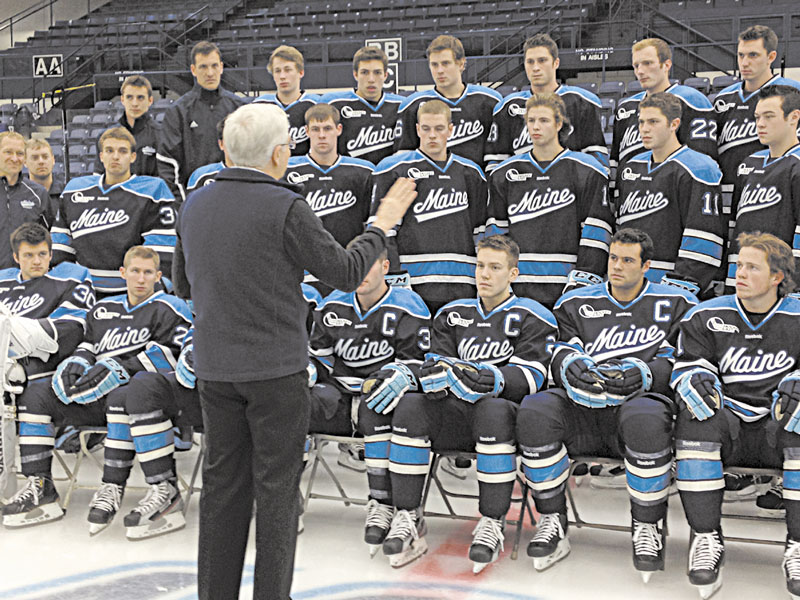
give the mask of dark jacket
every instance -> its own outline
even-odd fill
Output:
[[[45,188],[20,174],[15,185],[10,186],[4,176],[0,178],[0,269],[15,267],[12,250],[9,241],[11,233],[18,227],[26,222],[38,222],[49,230],[55,220],[57,209],[57,203],[52,200]]]
[[[131,172],[136,175],[159,176],[158,166],[156,156],[162,127],[147,112],[134,121],[133,127],[129,126],[124,110],[119,120],[119,124],[130,132],[136,140],[136,159],[132,165]]]
[[[185,198],[185,189],[189,176],[198,167],[223,160],[223,155],[218,145],[216,127],[217,123],[240,106],[246,103],[246,100],[220,87],[214,91],[206,90],[195,83],[194,87],[172,104],[166,112],[161,128],[161,136],[158,149],[158,175],[167,182],[176,198]]]
[[[384,233],[373,227],[357,237],[348,251],[336,242],[294,186],[253,169],[235,167],[221,170],[212,183],[193,192],[183,207],[179,219],[178,234],[185,263],[176,257],[174,279],[178,295],[186,297],[190,285],[195,314],[194,357],[196,375],[201,379],[226,382],[267,380],[301,372],[308,364],[306,321],[307,306],[301,290],[304,269],[335,288],[351,292],[359,285],[385,245]]]

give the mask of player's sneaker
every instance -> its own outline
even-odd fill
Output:
[[[468,458],[461,457],[445,456],[441,464],[442,470],[460,480],[465,480],[469,474],[472,461]]]
[[[570,546],[567,534],[568,525],[566,516],[558,513],[551,513],[547,514],[541,514],[536,531],[527,548],[527,554],[534,560],[534,568],[538,571],[544,570],[568,555],[570,551]]]
[[[724,474],[725,488],[723,499],[724,502],[733,502],[747,500],[753,498],[759,493],[765,490],[772,480],[771,476],[727,473]]]
[[[800,598],[800,541],[793,540],[787,536],[787,538],[782,565],[786,579],[787,587],[790,594],[793,598]]]
[[[353,443],[349,444],[343,443],[338,444],[339,451],[339,455],[336,462],[341,466],[360,473],[366,472],[366,467],[364,459],[364,443]]]
[[[428,533],[424,518],[416,511],[398,510],[393,517],[390,529],[383,543],[383,553],[389,557],[390,566],[397,568],[404,566],[427,552],[428,547],[424,536]]]
[[[778,477],[773,483],[769,490],[756,498],[756,504],[760,509],[771,512],[780,512],[785,510],[785,505],[783,501],[783,491],[782,478]]]
[[[590,480],[590,486],[595,489],[624,489],[627,485],[625,468],[617,465],[607,465],[601,464],[599,465],[592,465],[589,469],[589,474],[592,476]]]
[[[112,521],[120,507],[124,491],[124,486],[112,483],[103,483],[100,488],[96,491],[90,503],[88,517],[90,535],[95,535],[107,527]]]
[[[2,507],[3,525],[7,527],[20,527],[33,525],[61,518],[64,513],[58,502],[59,497],[51,478],[42,476],[29,476],[26,484],[9,500],[8,504]]]
[[[185,526],[185,521],[183,513],[183,501],[174,480],[167,480],[152,485],[144,499],[124,519],[124,524],[127,529],[126,536],[130,539],[141,539],[151,537],[179,529]]]
[[[383,504],[374,499],[370,499],[366,505],[367,514],[364,533],[364,540],[369,546],[370,556],[372,557],[377,553],[384,541],[389,531],[395,512],[394,506]]]
[[[473,573],[478,573],[484,569],[487,565],[497,560],[501,551],[503,550],[504,534],[504,524],[503,520],[483,516],[473,531],[473,540],[469,550],[469,557],[473,562]]]
[[[664,570],[663,535],[658,523],[646,523],[633,520],[632,525],[633,566],[639,571],[645,583],[649,581],[650,577],[654,571]]]
[[[707,533],[697,533],[692,530],[689,555],[688,570],[689,582],[698,587],[701,598],[706,599],[716,592],[722,585],[721,569],[724,563],[725,552],[724,545],[724,540],[720,531],[714,531]]]

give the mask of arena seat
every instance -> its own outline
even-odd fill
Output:
[[[696,89],[705,95],[709,94],[711,90],[711,85],[709,77],[689,77],[684,80],[683,85]]]
[[[632,95],[640,92],[644,89],[637,79],[634,79],[626,84],[626,95]]]
[[[598,91],[598,87],[597,83],[593,82],[577,82],[570,85],[576,86],[591,92],[597,95]]]
[[[625,93],[625,84],[621,81],[607,81],[600,84],[598,91],[598,96],[601,98],[611,98],[618,101]]]
[[[717,93],[723,89],[739,81],[739,79],[733,76],[727,75],[722,75],[714,78],[711,83],[711,90]]]

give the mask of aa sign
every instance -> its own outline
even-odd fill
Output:
[[[35,55],[32,57],[33,61],[33,77],[63,77],[63,54],[55,55]]]

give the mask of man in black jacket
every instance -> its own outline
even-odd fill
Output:
[[[121,95],[120,100],[125,110],[119,121],[120,125],[127,129],[134,137],[136,141],[136,159],[132,166],[132,174],[138,175],[159,176],[156,155],[160,136],[161,126],[151,116],[148,111],[153,103],[152,86],[148,79],[140,75],[133,75],[126,78],[121,85]]]
[[[297,530],[297,489],[309,412],[306,306],[300,287],[304,268],[329,285],[345,291],[354,291],[385,246],[385,235],[401,218],[416,196],[414,182],[401,178],[387,193],[371,227],[352,242],[350,249],[343,249],[327,231],[295,186],[282,181],[293,146],[285,113],[275,105],[257,104],[242,107],[227,118],[223,134],[224,146],[234,167],[221,170],[212,183],[194,191],[182,210],[178,229],[183,251],[185,276],[175,275],[178,295],[185,295],[189,285],[195,310],[194,366],[198,382],[206,437],[198,562],[198,590],[201,600],[237,600],[254,497],[256,501],[256,533],[255,598],[287,600],[291,586]]]
[[[219,121],[245,103],[244,99],[220,86],[223,65],[220,52],[217,46],[211,42],[204,41],[196,43],[191,52],[191,71],[196,81],[194,87],[175,102],[167,111],[164,118],[157,157],[159,176],[169,184],[176,198],[185,198],[186,184],[191,173],[200,166],[220,161],[224,158],[217,144],[216,126]]]

